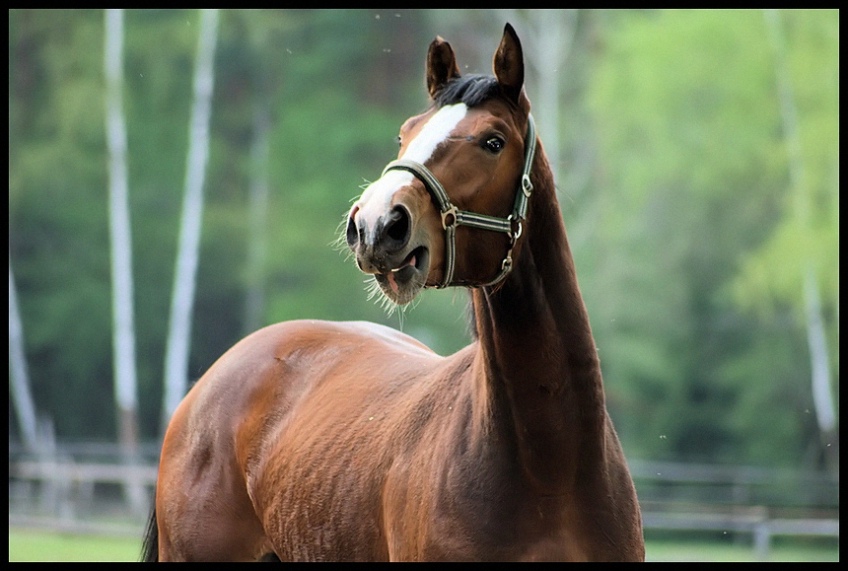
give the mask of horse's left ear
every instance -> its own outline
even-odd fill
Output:
[[[494,55],[493,66],[495,76],[507,95],[517,103],[524,83],[524,67],[522,46],[514,29],[508,22],[505,26],[503,37],[500,44]]]
[[[429,46],[426,65],[426,74],[427,88],[431,98],[435,98],[436,95],[449,80],[460,76],[460,72],[458,67],[453,49],[447,41],[437,36]]]

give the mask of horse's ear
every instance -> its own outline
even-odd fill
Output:
[[[495,76],[507,95],[518,102],[524,81],[524,64],[521,44],[513,27],[508,22],[505,26],[503,37],[500,44],[494,55],[493,66]]]
[[[426,66],[426,74],[427,88],[431,98],[435,98],[435,96],[449,80],[461,76],[456,60],[454,52],[449,43],[437,36],[430,45],[428,52]]]

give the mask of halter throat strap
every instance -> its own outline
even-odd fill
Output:
[[[484,230],[502,232],[509,235],[510,244],[497,276],[487,283],[478,284],[478,287],[486,287],[494,285],[502,281],[513,267],[512,253],[515,245],[522,232],[522,226],[526,216],[528,204],[533,188],[530,177],[536,144],[535,124],[532,115],[528,115],[528,123],[525,141],[525,158],[522,174],[515,198],[512,213],[506,218],[492,216],[459,209],[451,203],[449,196],[443,186],[431,171],[421,163],[406,159],[401,159],[390,162],[384,169],[382,175],[391,170],[405,170],[410,172],[422,181],[439,208],[445,234],[445,270],[442,282],[435,287],[443,288],[453,285],[468,285],[453,282],[453,276],[455,268],[456,250],[455,236],[457,226],[467,226]]]

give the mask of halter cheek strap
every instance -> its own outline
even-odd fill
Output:
[[[525,147],[525,160],[519,187],[517,191],[512,212],[507,218],[503,218],[462,210],[453,205],[443,186],[428,168],[418,162],[406,159],[400,159],[389,163],[385,168],[382,175],[391,170],[405,170],[411,172],[421,180],[434,199],[440,211],[443,227],[445,231],[445,270],[443,280],[436,288],[443,288],[453,285],[468,285],[453,282],[456,253],[455,235],[457,226],[461,225],[485,230],[503,232],[509,235],[510,241],[509,247],[498,274],[492,281],[478,285],[484,287],[496,284],[505,278],[513,266],[512,253],[515,245],[522,232],[522,225],[526,216],[528,201],[533,189],[530,176],[536,145],[535,125],[531,114],[529,115]]]

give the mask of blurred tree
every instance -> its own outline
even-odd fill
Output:
[[[198,38],[197,59],[193,84],[194,88],[185,181],[185,191],[176,264],[167,346],[165,356],[163,415],[163,428],[188,389],[189,354],[191,339],[191,326],[196,284],[203,210],[203,190],[209,153],[211,103],[214,79],[214,64],[218,22],[218,9],[201,10]]]
[[[128,199],[127,148],[126,126],[123,109],[123,55],[124,17],[123,10],[105,10],[104,68],[106,84],[106,124],[109,159],[109,182],[112,285],[114,387],[118,416],[118,439],[125,453],[130,456],[134,455],[138,445],[136,368],[131,233]]]
[[[801,139],[799,113],[787,59],[787,42],[778,10],[765,10],[765,17],[774,54],[774,63],[782,125],[786,143],[791,199],[784,225],[790,227],[777,232],[791,232],[794,242],[782,244],[780,260],[783,265],[796,264],[798,270],[786,272],[801,282],[801,300],[792,300],[793,305],[802,305],[810,357],[812,396],[825,459],[831,469],[838,469],[836,417],[831,390],[830,361],[824,311],[820,293],[822,273],[833,287],[838,279],[834,266],[828,263],[828,257],[822,259],[821,252],[831,253],[817,244],[822,238],[832,246],[838,243],[838,221],[835,207],[829,212],[813,212],[822,208],[810,198],[818,193],[828,207],[829,197],[837,201],[836,180],[828,181],[829,171],[835,173],[838,168],[838,143],[831,128],[824,133],[817,129],[815,133],[816,145],[815,156],[804,152]],[[824,68],[833,72],[816,83],[817,91],[803,94],[814,98],[816,105],[805,108],[808,113],[825,115],[824,122],[838,114],[838,88],[833,70],[838,50],[838,24],[835,15],[824,13],[829,19],[814,23],[816,33],[824,33],[832,42],[823,42],[813,58],[826,64]],[[822,170],[812,180],[821,186],[810,188],[807,174],[809,162],[813,169]],[[824,219],[824,236],[815,236],[822,225],[816,221]],[[836,144],[831,147],[819,147],[823,139]],[[834,310],[838,313],[838,296]],[[804,42],[817,47],[815,42]]]
[[[645,456],[716,460],[788,462],[797,459],[807,444],[809,431],[802,426],[811,397],[786,399],[787,394],[798,395],[797,379],[804,369],[798,358],[799,330],[783,327],[773,332],[740,313],[728,292],[746,254],[758,248],[780,217],[785,162],[779,133],[781,122],[773,80],[771,55],[762,16],[756,11],[663,11],[620,15],[604,30],[604,54],[588,97],[593,103],[603,154],[599,169],[603,214],[601,240],[594,244],[599,273],[589,284],[587,296],[596,308],[596,331],[607,380],[619,397],[611,405],[622,411],[633,446]],[[807,59],[806,65],[818,68],[819,59]],[[761,413],[749,414],[753,405]]]
[[[55,421],[56,436],[95,437],[114,434],[116,421],[109,396],[115,391],[112,377],[108,236],[106,161],[103,121],[103,17],[100,11],[34,10],[11,10],[10,15],[9,188],[10,258],[15,260],[15,275],[22,321],[27,334],[25,350],[36,408]]]
[[[278,113],[270,141],[272,190],[270,200],[272,215],[268,238],[273,254],[268,261],[268,321],[296,318],[363,319],[394,325],[431,342],[438,352],[453,352],[468,342],[464,294],[456,292],[428,292],[416,307],[388,317],[379,305],[366,301],[362,274],[334,245],[341,236],[343,217],[366,181],[374,178],[397,153],[396,135],[403,120],[422,110],[427,101],[423,83],[426,46],[432,39],[423,14],[410,11],[320,11],[289,32],[278,48],[287,79],[281,87],[275,107]]]
[[[114,391],[118,418],[117,428],[118,440],[124,461],[136,463],[138,450],[138,412],[135,341],[131,232],[128,198],[127,147],[126,123],[123,108],[123,80],[124,12],[118,8],[104,11],[104,73],[106,86],[105,109],[105,120],[109,161],[109,209],[112,285]],[[130,509],[137,514],[143,514],[148,504],[144,486],[139,482],[128,482],[123,490]]]
[[[528,91],[537,113],[543,113],[542,90],[555,87],[559,119],[539,121],[541,138],[560,137],[560,198],[604,369],[608,403],[630,457],[798,464],[820,453],[805,331],[800,260],[809,258],[818,277],[828,346],[838,347],[838,23],[833,12],[788,11],[785,16],[786,62],[798,111],[798,128],[811,207],[809,232],[792,223],[794,201],[767,29],[760,11],[590,11],[577,12],[567,60],[555,72],[528,70]],[[490,73],[492,52],[506,19],[500,12],[423,10],[230,10],[221,12],[203,217],[186,375],[192,381],[254,324],[297,318],[364,319],[399,327],[446,354],[468,343],[465,291],[426,291],[415,308],[390,315],[365,297],[362,274],[334,245],[350,202],[395,154],[399,124],[428,105],[422,79],[427,44],[439,33],[454,45],[464,71]],[[58,438],[114,438],[117,420],[103,396],[112,392],[107,148],[103,126],[102,19],[98,11],[10,10],[10,242],[35,409],[55,418]],[[124,98],[128,143],[139,405],[142,436],[158,436],[163,395],[162,377],[186,163],[199,18],[195,10],[131,10],[126,12]],[[267,128],[267,200],[262,208],[261,162],[250,158]],[[265,289],[260,317],[246,318],[246,299],[257,286]],[[518,28],[540,16],[567,17],[566,12],[519,13]],[[263,264],[251,253],[263,237],[268,251]],[[830,352],[833,382],[838,384],[838,351]],[[534,31],[521,35],[531,55]]]
[[[38,448],[38,435],[36,423],[36,411],[29,384],[29,377],[24,348],[23,327],[18,306],[17,295],[10,255],[9,268],[9,344],[10,366],[10,380],[9,385],[11,396],[10,400],[17,420],[22,442],[26,449],[33,451]]]

